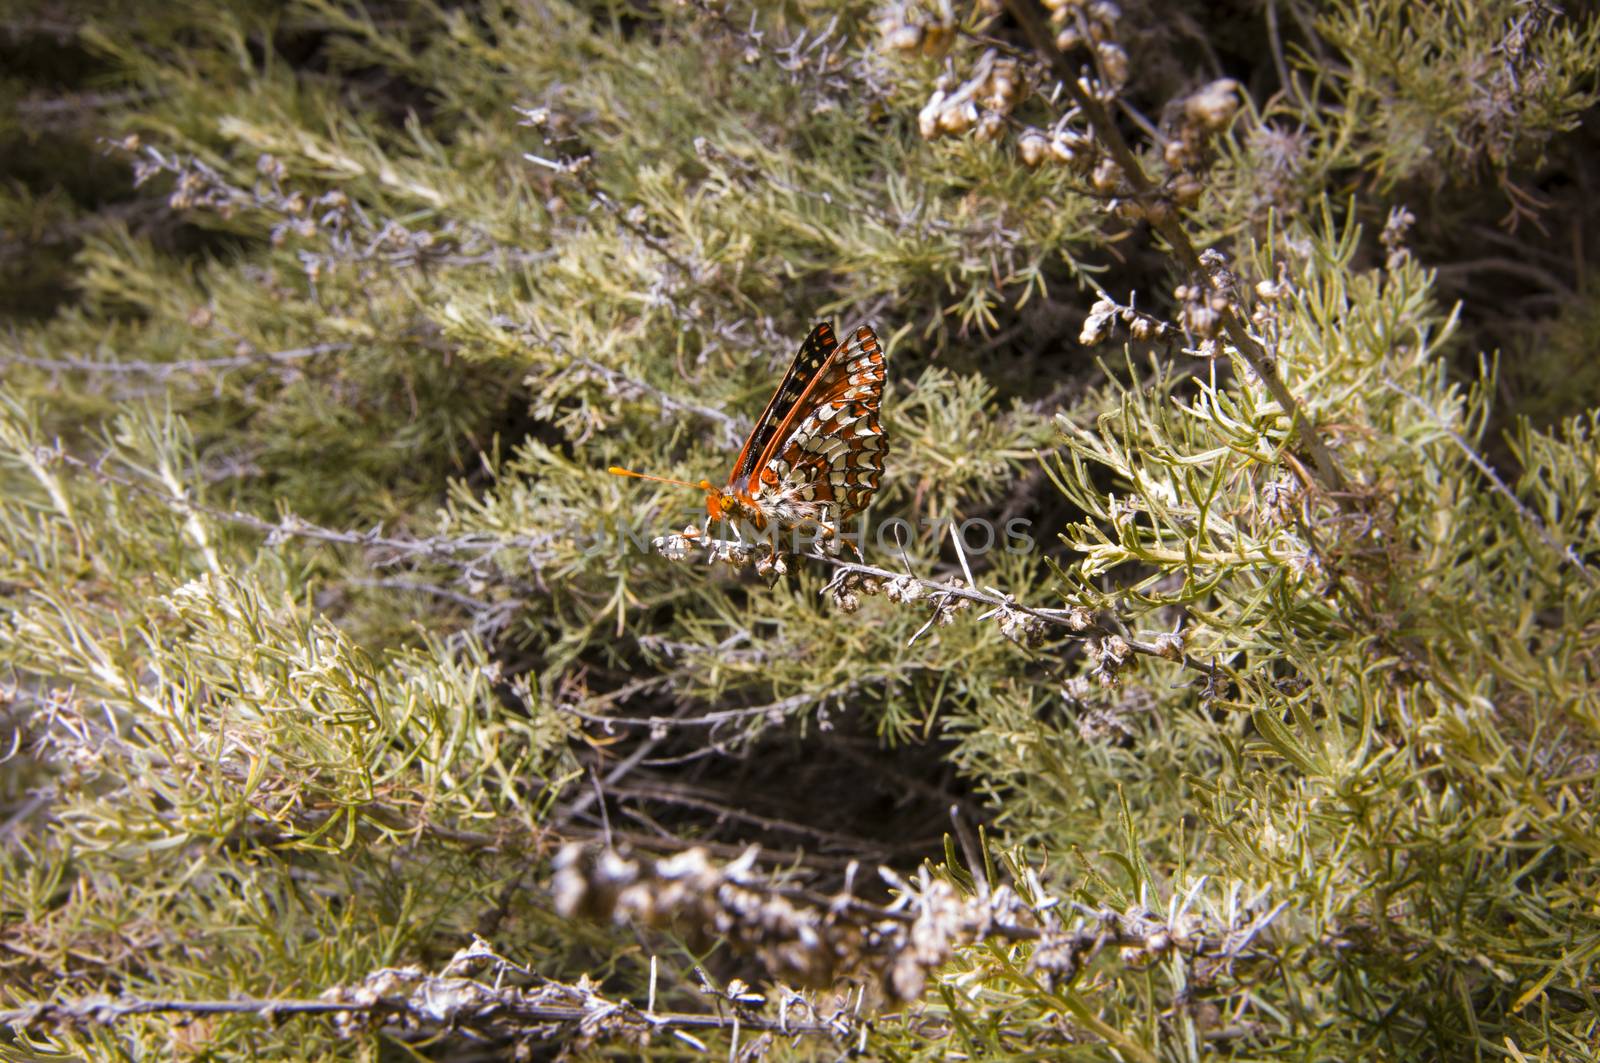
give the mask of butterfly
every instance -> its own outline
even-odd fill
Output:
[[[841,346],[830,322],[817,324],[806,338],[737,457],[724,487],[655,477],[612,466],[610,473],[697,488],[706,492],[706,510],[711,519],[747,522],[759,531],[775,524],[778,528],[815,531],[828,540],[836,536],[839,524],[866,508],[879,485],[889,444],[877,417],[885,380],[885,358],[875,331],[865,323],[852,329]]]

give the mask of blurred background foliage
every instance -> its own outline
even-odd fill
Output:
[[[987,903],[1005,880],[1047,930],[1099,928],[1100,941],[1066,971],[1028,941],[945,927],[918,937],[920,980],[806,995],[845,1035],[741,1042],[727,1026],[697,1033],[710,1052],[831,1057],[861,1045],[884,1057],[1596,1059],[1600,1016],[1600,319],[1589,249],[1600,245],[1596,16],[1543,2],[1050,3],[1035,14],[1112,110],[1156,196],[1132,197],[1119,161],[1008,8],[988,3],[315,0],[141,4],[9,2],[0,22],[0,1006],[107,995],[167,1000],[309,999],[392,966],[438,970],[477,934],[537,976],[683,1012],[717,1013],[705,990],[768,977],[715,926],[606,926],[561,915],[548,893],[551,854],[569,840],[733,860],[752,842],[777,883],[935,910],[940,888]],[[904,521],[902,541],[865,539],[866,563],[923,580],[907,592],[830,584],[837,566],[795,558],[779,580],[651,551],[701,509],[695,493],[607,476],[607,465],[718,480],[812,322],[873,322],[888,351],[889,468],[868,525]],[[696,1054],[669,1036],[645,1046],[556,1022],[481,1041],[301,1016],[18,1023],[0,1033],[0,1058],[317,1058],[539,1054]],[[1287,412],[1216,326],[1211,297],[1246,324],[1341,474],[1320,479]],[[1169,220],[1226,264],[1198,277],[1159,227]],[[995,549],[961,552],[950,527],[974,519],[998,530]],[[957,577],[988,599],[959,610],[933,588]],[[1036,624],[1008,603],[1062,611]]]

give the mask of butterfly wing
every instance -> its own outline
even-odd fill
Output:
[[[789,368],[754,427],[735,462],[728,482],[732,487],[744,480],[754,484],[753,476],[759,465],[759,459],[768,451],[773,438],[838,348],[838,344],[831,323],[823,322],[816,325],[801,346]]]
[[[853,330],[848,341],[821,370],[772,435],[765,454],[755,463],[748,493],[774,496],[804,504],[829,504],[835,520],[844,520],[865,508],[878,487],[889,445],[878,418],[885,377],[885,361],[879,341],[870,326],[862,325]]]

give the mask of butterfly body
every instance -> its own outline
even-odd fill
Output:
[[[865,508],[878,487],[888,446],[877,417],[885,378],[885,358],[873,328],[862,324],[849,331],[844,345],[836,339],[830,322],[815,325],[763,411],[732,468],[726,486],[719,488],[704,480],[695,485],[706,492],[706,510],[711,519],[747,524],[762,532],[770,526],[818,533],[824,539],[834,538],[841,523]]]

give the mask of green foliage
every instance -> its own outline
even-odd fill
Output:
[[[1574,127],[1582,111],[1594,105],[1593,57],[1600,46],[1600,26],[1563,21],[1553,5],[1507,1],[1484,3],[1458,1],[1419,5],[1391,0],[1381,4],[1338,4],[1319,21],[1319,31],[1348,65],[1334,76],[1352,129],[1361,127],[1365,165],[1382,184],[1424,175],[1438,182],[1483,163],[1505,174],[1513,165],[1539,156],[1553,137]]]
[[[1498,379],[1479,344],[1482,319],[1406,232],[1463,225],[1441,188],[1534,218],[1540,164],[1583,165],[1578,121],[1594,102],[1599,23],[1531,3],[1343,5],[1218,22],[1209,10],[1056,4],[1042,54],[1015,5],[487,3],[190,3],[126,11],[110,5],[69,28],[78,81],[64,88],[24,65],[4,76],[0,143],[40,145],[0,180],[0,266],[16,283],[0,353],[0,941],[0,1011],[16,1008],[0,1057],[330,1058],[458,1051],[678,1055],[758,1046],[778,1058],[860,1050],[890,1058],[1596,1058],[1600,940],[1600,438],[1581,247],[1563,311]],[[719,480],[800,339],[817,319],[873,322],[888,354],[889,471],[867,514],[861,559],[790,556],[769,578],[674,533],[701,513],[697,492],[606,474],[610,464],[686,481]],[[582,903],[549,890],[555,845],[573,840],[684,855],[627,897],[600,856]],[[152,1001],[351,1002],[347,1015],[43,1013],[102,994]],[[765,987],[751,954],[872,983]],[[571,1012],[462,1009],[510,986],[535,986]],[[1219,80],[1218,48],[1282,91]],[[42,50],[55,24],[27,17],[10,28]],[[402,984],[441,994],[402,1023]],[[622,929],[565,916],[644,912]],[[987,522],[994,548],[974,549],[963,522]],[[55,102],[78,120],[46,130]]]

